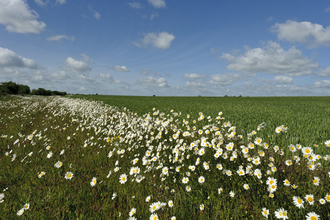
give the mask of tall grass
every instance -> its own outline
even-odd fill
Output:
[[[274,219],[282,218],[299,219],[330,219],[330,189],[329,142],[325,141],[314,146],[291,142],[289,146],[287,142],[292,129],[284,123],[280,123],[270,129],[267,123],[258,122],[253,129],[242,132],[240,128],[227,119],[224,111],[210,115],[196,109],[197,113],[188,115],[173,110],[165,113],[155,108],[151,112],[139,115],[126,109],[105,105],[101,102],[57,97],[25,97],[0,101],[0,164],[0,187],[1,193],[0,216],[6,219],[145,219]]]

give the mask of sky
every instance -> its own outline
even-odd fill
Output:
[[[144,96],[240,96],[330,96],[330,1],[284,0],[273,1],[255,0],[244,1],[232,0],[62,0],[0,0],[0,82],[11,81],[28,86],[32,89],[44,88],[50,90],[65,91],[71,94],[90,94]]]

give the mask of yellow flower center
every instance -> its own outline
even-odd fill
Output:
[[[297,199],[297,202],[300,204],[302,204],[302,200],[301,199]]]
[[[312,215],[311,220],[317,220],[317,219],[314,215],[313,217]]]
[[[308,197],[308,201],[311,202],[313,201],[313,198],[312,197]]]

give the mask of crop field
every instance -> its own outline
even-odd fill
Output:
[[[198,219],[330,219],[330,97],[165,97],[77,96],[68,97],[12,96],[0,99],[0,219]]]

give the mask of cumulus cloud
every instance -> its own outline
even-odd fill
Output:
[[[85,54],[78,54],[84,57],[83,58],[84,62],[90,62],[94,63],[94,61],[90,58],[88,58],[90,57]]]
[[[284,74],[290,76],[303,76],[312,74],[313,70],[319,67],[319,63],[314,64],[312,60],[308,59],[302,55],[302,52],[294,47],[286,51],[281,48],[280,44],[275,42],[269,41],[266,49],[259,48],[251,49],[245,45],[246,53],[243,55],[235,57],[233,55],[224,53],[219,59],[226,59],[230,64],[226,66],[227,69],[232,70],[240,71],[244,73],[254,73],[259,72],[277,74]]]
[[[23,33],[34,33],[38,34],[46,29],[43,28],[47,25],[43,22],[38,22],[36,19],[40,16],[34,10],[30,10],[28,5],[25,1],[21,0],[0,0],[0,23],[6,26],[6,30],[10,32]]]
[[[90,11],[91,11],[95,14],[93,15],[98,21],[100,19],[101,15],[97,12],[93,10],[91,5],[88,6],[88,7]]]
[[[190,74],[186,74],[185,73],[184,78],[193,79],[197,79],[206,78],[207,76],[203,74],[197,74],[194,73]]]
[[[46,72],[38,70],[36,71],[32,71],[21,73],[18,75],[18,79],[21,81],[23,81],[28,84],[33,83],[31,84],[45,85],[43,86],[50,85],[55,85],[55,83],[61,80],[67,81],[66,80],[71,78],[73,78],[64,71],[57,71],[53,72],[50,74]]]
[[[145,46],[149,44],[152,44],[154,48],[155,47],[161,49],[167,49],[170,47],[171,43],[175,38],[175,36],[166,32],[162,32],[157,35],[156,33],[149,33],[146,35],[145,36],[143,40],[142,38],[142,42],[144,45]],[[139,47],[142,47],[141,43],[133,42],[133,44]]]
[[[86,76],[83,74],[77,74],[77,76],[81,79],[88,81],[93,82],[96,80],[91,77]]]
[[[70,37],[65,35],[57,35],[53,36],[45,39],[48,41],[58,41],[63,38],[70,40],[70,38],[72,42],[73,41],[76,39],[74,37]]]
[[[223,74],[218,74],[212,75],[210,76],[211,80],[208,82],[210,83],[225,86],[230,85],[234,83],[239,80],[243,80],[246,79],[239,74],[227,73]]]
[[[141,8],[141,7],[140,3],[128,3],[132,8],[136,8],[137,9]]]
[[[164,78],[158,78],[158,79],[151,76],[147,76],[143,78],[139,78],[136,83],[138,84],[154,87],[169,87],[169,86],[166,79]]]
[[[308,48],[312,48],[323,45],[324,46],[330,46],[330,25],[325,30],[322,25],[318,24],[313,24],[310,22],[305,21],[301,22],[292,21],[287,19],[287,22],[280,24],[276,23],[275,25],[271,27],[270,32],[277,33],[278,40],[286,40],[292,43],[298,42],[308,44]]]
[[[65,71],[58,71],[54,72],[50,74],[50,78],[53,80],[60,80],[70,78]]]
[[[128,70],[126,66],[122,66],[116,65],[114,67],[113,65],[113,70],[121,72],[130,72],[129,68]]]
[[[153,7],[157,8],[166,7],[166,4],[164,0],[148,0],[148,1]]]
[[[330,77],[330,66],[325,69],[322,69],[315,73],[318,75],[322,77]]]
[[[68,57],[64,62],[67,67],[63,67],[64,70],[72,71],[72,72],[80,74],[87,71],[90,71],[91,69],[88,64],[82,61],[79,61],[74,59],[70,57]]]
[[[206,88],[209,86],[207,85],[203,82],[202,82],[189,81],[185,83],[184,86],[196,89],[198,88],[199,89]]]
[[[100,73],[100,77],[106,82],[111,83],[120,83],[120,81],[118,80],[114,80],[113,76],[112,76],[108,73],[109,74],[104,74]]]
[[[280,84],[291,84],[293,83],[293,79],[291,77],[280,75],[279,75],[275,77],[274,76],[273,80]]]
[[[319,80],[313,83],[313,87],[318,88],[330,88],[330,80]]]
[[[28,59],[18,55],[14,52],[8,49],[0,47],[0,67],[17,67],[21,68],[38,69],[46,69],[43,67],[38,65],[37,63],[30,59]]]

